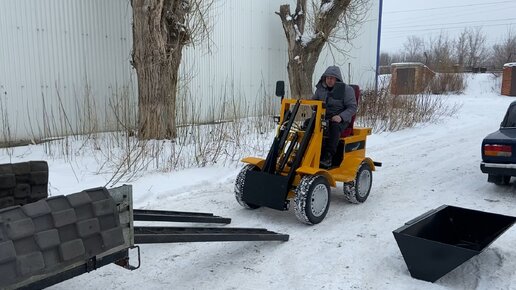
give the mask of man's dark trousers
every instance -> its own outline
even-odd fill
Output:
[[[328,155],[331,155],[332,158],[337,151],[338,141],[340,138],[342,132],[348,127],[349,123],[347,122],[341,122],[339,123],[333,122],[331,120],[327,120],[328,124],[324,133],[327,138],[323,142],[323,148],[322,153],[323,158]]]

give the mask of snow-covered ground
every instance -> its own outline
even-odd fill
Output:
[[[333,190],[330,209],[323,223],[313,226],[307,226],[297,221],[293,212],[282,212],[264,208],[252,211],[240,207],[234,199],[233,184],[239,168],[233,167],[211,167],[190,169],[172,173],[148,174],[133,183],[136,208],[161,209],[208,212],[232,218],[231,227],[259,227],[290,235],[289,242],[242,242],[141,245],[142,267],[132,273],[113,264],[57,285],[51,289],[391,289],[516,289],[516,228],[511,228],[484,251],[434,283],[412,279],[391,232],[409,220],[429,210],[445,204],[516,216],[516,185],[501,187],[487,183],[487,176],[480,172],[480,147],[483,137],[497,129],[512,98],[499,95],[499,88],[488,74],[469,76],[467,93],[460,95],[446,96],[447,102],[463,104],[456,117],[446,119],[438,124],[430,124],[392,133],[375,134],[368,138],[367,155],[384,165],[374,173],[373,186],[368,201],[359,205],[347,203],[341,193],[342,184]],[[51,189],[53,194],[71,193],[106,184],[106,176],[87,171],[73,172],[68,164],[59,160],[49,160]],[[16,148],[12,162],[45,158],[36,146]],[[9,162],[8,156],[1,152],[0,163]]]

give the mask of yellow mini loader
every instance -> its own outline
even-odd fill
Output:
[[[245,157],[242,162],[247,163],[237,176],[235,186],[235,197],[239,204],[246,208],[255,209],[263,206],[278,210],[288,210],[290,202],[293,199],[296,217],[303,223],[312,224],[320,223],[325,217],[328,211],[330,203],[330,187],[336,187],[338,182],[343,182],[343,191],[347,200],[353,203],[363,203],[368,197],[372,183],[372,171],[382,163],[376,162],[365,156],[365,152],[367,135],[371,135],[371,128],[353,128],[350,136],[340,138],[337,152],[333,158],[332,167],[325,169],[319,167],[323,137],[323,129],[327,125],[324,117],[325,111],[323,101],[284,99],[284,83],[280,81],[276,87],[276,95],[282,97],[282,102],[277,133],[266,159],[254,157]],[[311,116],[303,123],[296,117],[301,110],[311,112]],[[344,84],[334,88],[335,93],[343,93]],[[360,94],[358,87],[354,86],[357,100]]]

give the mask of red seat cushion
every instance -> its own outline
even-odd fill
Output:
[[[351,121],[348,126],[341,134],[341,138],[348,137],[346,136],[351,136],[353,132],[353,127],[356,115],[356,114],[352,116]],[[360,99],[360,87],[357,85],[349,85],[354,89],[357,107]]]

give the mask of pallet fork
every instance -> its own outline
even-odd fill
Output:
[[[75,250],[80,250],[83,244],[86,249],[84,254],[61,264],[46,267],[47,256],[40,259],[34,255],[17,257],[15,251],[5,247],[6,243],[0,243],[0,268],[4,272],[0,277],[0,289],[41,289],[92,271],[109,264],[113,263],[129,270],[136,270],[141,266],[140,244],[203,242],[254,241],[288,241],[289,235],[276,233],[265,229],[218,227],[214,226],[206,227],[205,224],[231,224],[231,219],[218,216],[208,213],[185,212],[156,210],[133,209],[132,202],[132,186],[124,185],[120,187],[109,189],[99,188],[85,191],[65,197],[53,197],[47,200],[41,200],[33,204],[28,204],[22,208],[16,206],[4,210],[18,212],[22,210],[35,215],[34,219],[30,222],[27,218],[22,219],[23,224],[41,223],[41,216],[37,216],[51,199],[69,202],[76,204],[84,202],[87,195],[104,192],[109,199],[100,202],[87,203],[83,206],[92,206],[102,224],[106,222],[113,222],[113,226],[116,233],[106,239],[102,236],[98,241],[105,243],[111,242],[112,246],[93,255],[89,255],[88,247],[96,246],[90,243],[91,234],[86,231],[96,228],[93,220],[78,221],[77,226],[73,226],[67,229],[59,228],[50,230],[72,234],[76,227],[80,233],[80,238],[69,242],[62,241],[57,247],[65,249],[73,242]],[[34,266],[21,268],[15,264],[4,264],[7,258],[16,262],[17,260],[37,262],[41,267],[34,272]],[[190,226],[178,226],[134,225],[134,222],[144,222],[148,224],[155,222],[194,223]],[[8,233],[13,240],[7,242],[17,244],[16,235],[26,234],[26,230],[20,228]],[[137,265],[130,265],[130,252],[136,249]],[[48,244],[52,241],[48,236],[41,241]],[[84,213],[78,209],[74,211],[78,216]],[[70,215],[74,208],[64,210]],[[34,233],[35,237],[42,237],[41,233]],[[18,272],[15,277],[8,274],[12,272]],[[53,215],[57,217],[62,210]],[[43,233],[48,235],[48,230]],[[84,239],[80,240],[83,235]]]

